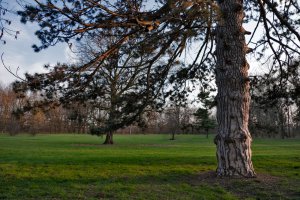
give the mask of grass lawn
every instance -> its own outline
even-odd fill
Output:
[[[215,148],[211,138],[207,139],[203,136],[195,135],[179,135],[175,141],[171,141],[168,135],[118,135],[114,137],[116,145],[110,146],[101,145],[102,139],[94,136],[86,135],[48,135],[28,136],[24,135],[12,137],[0,134],[0,199],[123,199],[127,200],[136,199],[170,200],[199,199],[300,199],[300,139],[255,139],[253,145],[253,160],[255,168],[259,178],[242,180],[240,179],[216,178],[212,171],[216,169]]]

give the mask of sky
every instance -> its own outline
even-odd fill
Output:
[[[3,58],[5,65],[10,67],[14,73],[19,67],[18,74],[22,77],[25,72],[33,73],[36,72],[43,72],[44,70],[43,66],[46,64],[55,64],[58,62],[68,62],[72,60],[72,53],[67,44],[62,43],[55,46],[41,51],[37,53],[33,51],[32,44],[40,44],[39,41],[35,35],[35,31],[38,30],[38,26],[32,23],[22,24],[19,17],[15,15],[9,14],[5,16],[10,19],[11,19],[12,23],[9,28],[20,32],[16,40],[13,36],[4,35],[5,45],[2,41],[0,44],[0,54],[3,54]],[[0,83],[6,85],[16,80],[18,80],[6,70],[1,62],[0,67]],[[9,0],[10,8],[17,9],[17,6],[13,3],[14,1]]]

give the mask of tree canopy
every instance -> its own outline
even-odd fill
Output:
[[[60,1],[36,1],[31,5],[27,5],[24,11],[19,11],[22,22],[37,22],[41,28],[35,33],[42,43],[33,45],[34,51],[39,51],[61,42],[67,42],[70,46],[86,36],[92,37],[99,35],[115,38],[114,43],[96,52],[90,60],[78,67],[81,71],[90,70],[95,63],[99,66],[118,49],[127,49],[135,58],[139,57],[148,58],[131,67],[141,67],[149,69],[147,82],[149,86],[151,77],[150,73],[157,65],[161,65],[160,76],[161,80],[169,77],[171,82],[176,79],[184,81],[188,78],[195,78],[204,82],[211,83],[214,78],[214,71],[213,67],[215,62],[214,53],[215,49],[214,42],[216,24],[221,17],[226,17],[226,13],[221,13],[217,1],[206,1],[202,0],[186,1],[167,0],[151,1],[136,0],[126,1],[98,1],[94,0],[82,1],[76,0]],[[242,30],[247,34],[252,34],[248,42],[250,47],[248,51],[255,51],[254,56],[263,63],[273,63],[269,73],[287,73],[286,67],[299,57],[299,45],[300,35],[298,30],[300,25],[299,13],[299,2],[295,0],[289,1],[247,0],[241,4],[245,9],[244,22],[249,24],[253,27],[253,32]],[[182,63],[182,53],[188,53],[189,62]],[[171,74],[174,63],[181,63]],[[93,68],[95,73],[98,68]],[[208,88],[208,83],[203,85]],[[235,8],[239,10],[239,5]]]
[[[143,1],[133,1],[129,2],[117,1],[64,1],[60,3],[53,1],[48,1],[44,4],[37,1],[35,6],[27,6],[25,11],[19,11],[23,22],[32,21],[38,22],[41,28],[35,34],[41,39],[41,46],[34,45],[33,48],[38,51],[61,42],[68,42],[71,47],[73,39],[81,42],[90,39],[86,47],[90,49],[89,55],[76,66],[69,66],[61,63],[50,69],[49,73],[31,75],[26,73],[26,82],[15,82],[15,91],[22,92],[28,90],[41,92],[44,100],[40,102],[39,106],[65,104],[76,101],[84,102],[93,101],[97,98],[102,98],[107,94],[112,94],[111,86],[107,91],[107,82],[124,88],[119,93],[127,92],[125,96],[119,96],[116,103],[118,108],[123,107],[117,114],[120,122],[111,124],[109,129],[113,131],[137,120],[143,109],[150,105],[162,106],[165,98],[173,93],[166,86],[167,79],[171,77],[172,84],[177,76],[186,79],[190,71],[185,69],[183,64],[179,59],[188,41],[201,40],[209,29],[207,20],[209,7],[205,4],[189,4],[177,2],[161,2],[156,5],[167,4],[154,10],[147,11]],[[184,94],[179,94],[177,89],[177,94],[183,98],[186,92],[181,90]],[[98,38],[99,41],[91,41],[91,38]],[[28,109],[32,108],[37,105],[28,105]],[[120,79],[114,84],[114,78]],[[202,76],[209,75],[203,71]],[[98,49],[95,44],[90,44],[98,42]],[[54,104],[53,100],[60,100]],[[203,46],[201,51],[206,50]],[[126,116],[126,120],[122,116]]]

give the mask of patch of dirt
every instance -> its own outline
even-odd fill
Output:
[[[204,172],[197,175],[190,179],[189,182],[190,184],[195,186],[199,185],[204,184],[212,186],[212,185],[219,186],[223,188],[227,191],[233,194],[240,199],[252,198],[259,199],[283,199],[287,198],[288,194],[285,194],[288,192],[286,188],[282,188],[282,180],[281,178],[265,174],[257,174],[257,178],[241,178],[217,177],[215,171],[207,171],[209,172]]]
[[[212,183],[217,183],[221,184],[225,186],[230,183],[233,182],[239,181],[247,183],[248,182],[254,182],[264,184],[276,184],[282,180],[278,177],[273,176],[265,174],[257,174],[257,177],[255,178],[238,178],[232,177],[234,178],[224,177],[217,177],[215,171],[206,171],[208,172],[204,172],[197,175],[197,179],[201,182]]]
[[[95,186],[90,186],[86,192],[85,193],[84,195],[88,200],[89,198],[102,200],[103,199],[113,199],[114,196],[112,194],[108,194],[98,190],[100,189]]]

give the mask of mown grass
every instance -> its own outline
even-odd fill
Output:
[[[253,145],[253,160],[255,168],[258,174],[258,178],[249,180],[208,178],[204,175],[216,169],[215,148],[211,138],[207,139],[198,135],[179,135],[175,141],[171,141],[167,135],[116,135],[115,140],[116,144],[112,146],[101,145],[101,138],[87,135],[46,135],[30,136],[22,135],[14,137],[0,135],[0,199],[154,199],[173,199],[296,199],[300,199],[300,139],[294,139],[283,140],[277,139],[255,139]]]

